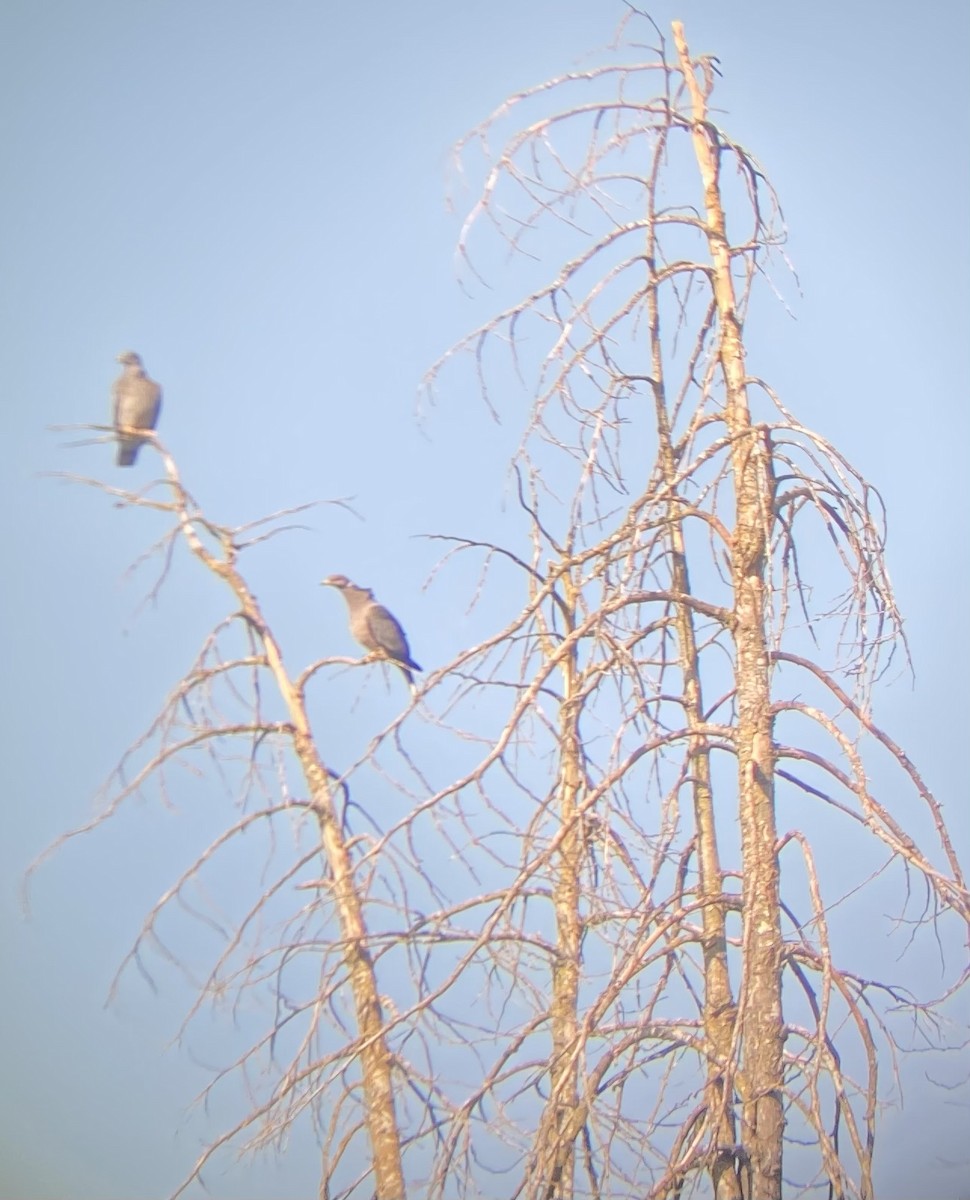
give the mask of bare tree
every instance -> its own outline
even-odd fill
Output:
[[[920,996],[853,970],[834,949],[834,922],[851,919],[866,891],[893,886],[906,939],[970,926],[970,897],[939,806],[902,750],[872,719],[871,688],[905,644],[884,557],[885,527],[879,493],[824,438],[802,425],[750,366],[744,331],[752,296],[785,242],[779,205],[761,166],[712,119],[715,61],[693,58],[678,24],[670,51],[661,33],[632,10],[609,62],[512,97],[457,148],[462,163],[477,143],[490,151],[480,197],[463,229],[460,252],[475,274],[475,237],[488,230],[525,256],[536,285],[445,356],[427,377],[433,395],[470,350],[486,404],[523,430],[511,471],[518,502],[517,540],[482,542],[448,532],[436,576],[460,580],[495,619],[491,635],[430,676],[399,717],[347,761],[328,761],[319,746],[334,658],[291,672],[240,567],[240,556],[280,526],[224,527],[201,513],[162,447],[166,490],[144,494],[97,485],[125,504],[161,510],[170,526],[156,547],[163,575],[178,543],[230,590],[232,605],[109,784],[101,822],[154,781],[163,797],[173,765],[204,753],[240,810],[150,912],[128,962],[148,971],[150,949],[177,958],[162,937],[163,916],[181,907],[221,939],[188,1022],[209,1003],[270,992],[272,1014],[235,1063],[212,1082],[244,1078],[251,1107],[199,1160],[193,1178],[223,1145],[274,1146],[304,1122],[321,1149],[320,1196],[542,1197],[777,1197],[805,1192],[870,1197],[880,1066],[893,1060],[900,1014],[933,1039],[942,996]],[[202,901],[198,887],[253,829],[265,831],[265,864],[258,894],[232,897],[228,920]],[[880,751],[909,787],[884,796],[870,780],[862,754]],[[819,858],[837,842],[849,855],[834,873]],[[842,576],[830,599],[817,598],[835,570]]]
[[[890,1009],[933,1027],[934,1002],[857,974],[833,955],[828,925],[858,889],[897,872],[900,925],[937,928],[948,915],[967,925],[970,897],[939,807],[904,753],[871,718],[870,690],[905,641],[884,559],[885,526],[879,494],[824,438],[803,426],[747,364],[744,328],[753,292],[785,242],[780,206],[761,166],[712,119],[715,61],[693,58],[677,23],[670,54],[660,32],[652,61],[611,63],[512,97],[458,148],[484,145],[491,164],[461,239],[461,254],[475,273],[474,237],[483,225],[516,252],[563,264],[455,349],[473,353],[484,398],[496,412],[526,414],[514,467],[533,552],[521,565],[531,597],[508,631],[521,641],[523,702],[505,729],[524,731],[528,709],[560,677],[547,732],[558,745],[558,779],[541,798],[543,814],[527,832],[527,868],[549,878],[556,931],[550,966],[548,1084],[525,1179],[529,1195],[679,1195],[705,1177],[717,1197],[780,1197],[786,1128],[795,1148],[786,1194],[820,1185],[836,1195],[871,1195],[879,1058],[876,1043]],[[835,839],[855,841],[839,824],[852,827],[872,868],[825,895],[817,858]],[[878,796],[862,764],[866,742],[886,750],[930,818],[924,826],[907,800]],[[829,603],[814,600],[834,564],[845,580]],[[926,908],[913,915],[913,874],[925,881]],[[789,826],[793,796],[813,805],[808,836],[803,806]],[[517,383],[528,406],[499,402]],[[433,387],[452,352],[430,374]]]

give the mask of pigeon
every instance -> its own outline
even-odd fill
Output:
[[[406,635],[398,622],[387,609],[375,601],[373,593],[370,589],[356,585],[345,576],[337,574],[320,581],[322,585],[336,588],[341,592],[348,607],[350,632],[357,641],[369,651],[394,663],[400,668],[410,686],[414,686],[412,671],[422,671],[421,667],[411,657]]]
[[[112,388],[112,420],[118,434],[117,466],[133,466],[140,447],[145,439],[121,433],[122,428],[153,430],[158,420],[162,394],[160,386],[145,373],[140,356],[132,351],[126,351],[118,355],[117,361],[123,365],[123,372],[115,381]]]

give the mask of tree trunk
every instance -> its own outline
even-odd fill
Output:
[[[706,233],[713,266],[713,284],[719,324],[718,355],[726,392],[726,418],[730,435],[736,506],[731,570],[734,595],[735,672],[738,713],[736,744],[743,871],[742,1064],[743,1142],[751,1170],[751,1200],[781,1200],[783,1120],[782,1100],[783,1042],[781,991],[782,944],[774,796],[766,579],[773,505],[769,449],[762,430],[752,425],[747,401],[745,359],[731,273],[731,254],[720,193],[718,134],[707,121],[706,96],[711,84],[709,68],[705,89],[699,84],[680,23],[672,25],[681,67],[693,104],[692,139],[705,190]]]

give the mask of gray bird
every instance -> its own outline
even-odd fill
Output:
[[[372,590],[353,584],[345,575],[330,575],[321,581],[321,585],[335,587],[341,592],[348,607],[350,632],[357,641],[368,650],[395,663],[401,670],[410,686],[414,686],[411,670],[422,671],[421,667],[411,658],[408,643],[402,627],[390,612],[375,600]]]
[[[149,378],[144,369],[139,355],[132,351],[124,351],[116,358],[123,366],[122,374],[115,380],[112,389],[112,421],[118,431],[123,427],[148,430],[153,430],[158,420],[162,394],[159,384]],[[134,464],[140,447],[145,439],[129,435],[118,434],[117,466],[130,466]]]

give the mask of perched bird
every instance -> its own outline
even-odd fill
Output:
[[[115,428],[119,430],[123,427],[147,430],[154,430],[158,418],[162,395],[160,386],[146,375],[140,355],[131,351],[126,351],[118,355],[117,361],[123,365],[123,372],[115,381],[112,388],[112,418]],[[118,441],[117,464],[121,466],[133,466],[141,445],[145,439],[130,435],[124,435],[119,432]]]
[[[345,575],[330,575],[321,581],[321,585],[334,587],[342,593],[348,607],[350,632],[357,641],[368,650],[395,663],[401,670],[410,686],[414,686],[411,670],[419,671],[423,669],[411,658],[407,639],[401,626],[388,610],[375,601],[373,593],[370,589],[355,585]]]

